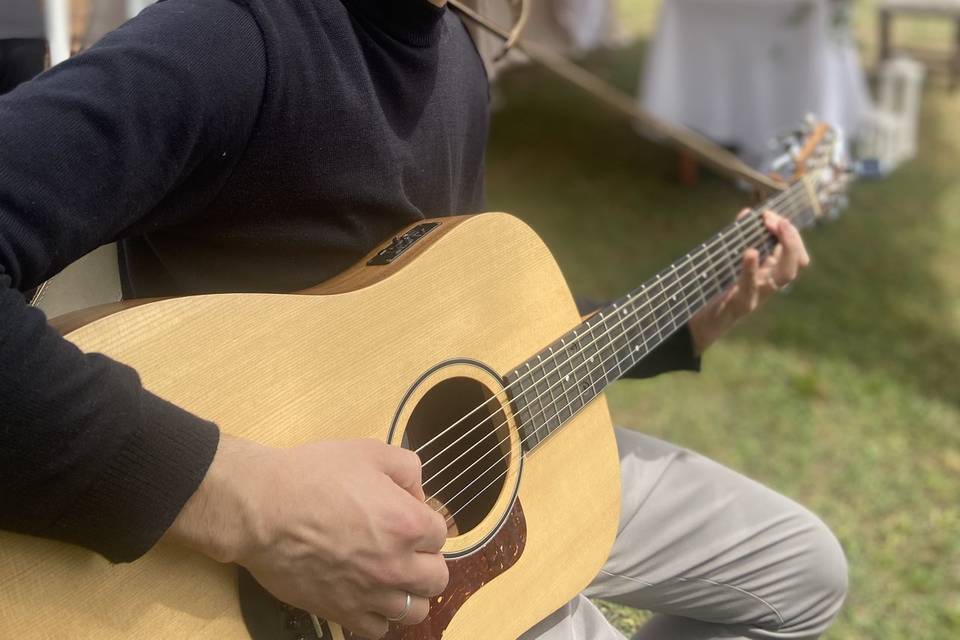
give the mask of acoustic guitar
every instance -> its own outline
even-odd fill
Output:
[[[760,219],[762,209],[774,209],[802,228],[838,208],[848,176],[840,159],[841,136],[819,124],[791,142],[792,185],[664,269],[636,289],[583,321],[553,256],[536,234],[520,220],[502,213],[428,220],[410,226],[344,273],[302,294],[224,294],[109,305],[53,321],[83,351],[103,353],[136,369],[148,389],[236,435],[281,448],[320,439],[373,438],[416,451],[421,456],[425,491],[448,517],[452,532],[444,548],[451,576],[447,591],[432,600],[430,616],[418,626],[391,626],[388,639],[462,640],[515,638],[583,589],[603,565],[617,531],[619,507],[618,456],[603,391],[736,280],[747,247],[769,254],[776,244]],[[155,638],[352,639],[351,632],[275,601],[242,571],[238,586],[237,569],[171,545],[159,545],[135,563],[117,566],[80,547],[9,533],[0,533],[0,638]]]

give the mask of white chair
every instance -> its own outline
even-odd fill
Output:
[[[910,160],[916,155],[918,125],[925,69],[919,62],[905,57],[898,57],[883,62],[879,72],[878,98],[874,107],[865,114],[858,145],[859,158],[876,160],[884,172],[891,171],[903,162]]]

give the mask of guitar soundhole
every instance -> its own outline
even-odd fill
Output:
[[[411,414],[406,427],[404,446],[419,453],[422,462],[424,490],[431,502],[446,516],[452,535],[467,533],[484,519],[493,507],[503,487],[511,455],[509,431],[505,414],[499,402],[485,385],[472,378],[455,377],[440,381],[424,395]]]

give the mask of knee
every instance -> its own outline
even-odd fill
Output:
[[[848,591],[848,566],[845,554],[835,535],[820,519],[811,513],[805,512],[805,518],[801,558],[793,584],[791,615],[784,619],[780,631],[795,631],[802,637],[816,638],[826,630],[840,612]]]

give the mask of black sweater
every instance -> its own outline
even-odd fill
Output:
[[[199,484],[217,448],[217,428],[144,390],[135,371],[101,356],[83,354],[49,329],[41,312],[28,308],[17,291],[31,288],[102,243],[120,239],[121,277],[126,298],[228,291],[290,291],[315,284],[342,270],[400,227],[426,217],[483,210],[483,150],[488,129],[487,87],[482,64],[463,26],[451,12],[406,0],[168,0],[152,7],[89,50],[0,99],[0,401],[0,528],[72,542],[94,549],[115,562],[135,559],[156,542]],[[645,360],[637,376],[697,366],[683,332]]]

